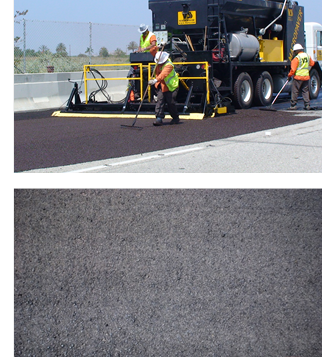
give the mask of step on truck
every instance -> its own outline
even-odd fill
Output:
[[[274,93],[278,92],[286,81],[294,54],[293,47],[297,42],[306,47],[307,52],[316,62],[310,73],[310,95],[312,99],[317,98],[321,87],[322,71],[322,26],[316,23],[304,23],[304,7],[299,5],[297,1],[281,0],[148,0],[148,6],[152,13],[152,31],[156,35],[158,44],[168,52],[174,64],[180,80],[180,86],[177,99],[179,111],[184,116],[196,113],[202,118],[218,113],[228,113],[235,108],[246,109],[255,106],[267,106],[271,104]],[[123,100],[115,102],[111,100],[98,101],[93,97],[87,95],[88,90],[86,85],[86,100],[82,102],[75,86],[68,101],[65,112],[94,112],[98,111],[126,115],[135,113],[139,104],[129,98],[133,90],[142,103],[143,113],[154,113],[154,89],[149,89],[147,96],[142,99],[144,91],[153,72],[155,64],[151,53],[130,53],[129,83],[127,93]],[[86,83],[89,76],[98,65],[85,66],[84,72]],[[291,83],[283,90],[290,93]],[[99,71],[101,81],[107,82]]]

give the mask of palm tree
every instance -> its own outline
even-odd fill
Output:
[[[68,56],[68,55],[65,44],[63,43],[59,43],[56,48],[56,53],[62,56]]]
[[[133,52],[138,48],[138,44],[134,41],[132,41],[128,44],[127,49]]]
[[[45,45],[41,45],[39,48],[39,49],[42,54],[47,53],[51,52],[50,51],[49,48]]]

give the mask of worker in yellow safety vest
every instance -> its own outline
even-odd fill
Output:
[[[140,44],[137,52],[150,52],[154,58],[158,50],[157,43],[156,35],[148,30],[148,25],[142,24],[141,24],[138,30],[141,34],[140,39]]]
[[[167,103],[169,112],[172,118],[171,122],[169,124],[179,124],[179,116],[176,105],[176,98],[178,93],[179,85],[179,79],[178,75],[175,70],[174,66],[172,62],[169,58],[169,54],[166,52],[158,52],[155,56],[154,60],[156,64],[156,68],[155,72],[156,76],[155,79],[149,80],[148,84],[155,87],[157,95],[157,100],[155,108],[155,112],[156,120],[153,124],[156,126],[160,126],[164,124],[163,120],[165,116],[164,111],[165,104]]]
[[[294,58],[291,62],[291,69],[288,75],[288,79],[289,78],[293,77],[291,99],[291,105],[289,109],[293,110],[297,109],[297,99],[301,91],[304,102],[304,110],[310,110],[310,96],[309,92],[310,68],[315,65],[315,63],[308,54],[304,52],[303,46],[299,44],[294,44],[293,50],[296,56]]]

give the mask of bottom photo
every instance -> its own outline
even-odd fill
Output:
[[[14,194],[14,356],[88,356],[93,357],[116,356],[194,357],[223,356],[252,357],[277,356],[322,357],[322,190],[318,189],[26,189],[15,189]]]

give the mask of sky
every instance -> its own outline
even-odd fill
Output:
[[[92,47],[96,56],[102,47],[106,47],[111,54],[117,47],[126,52],[128,44],[132,41],[139,42],[139,35],[137,31],[140,24],[144,23],[151,26],[152,22],[152,14],[148,7],[148,0],[82,0],[78,2],[69,0],[14,0],[14,12],[28,10],[28,14],[24,15],[25,20],[38,20],[27,24],[27,48],[38,51],[42,44],[47,46],[54,53],[59,42],[64,43],[69,54],[75,56],[85,52],[89,45],[89,22],[97,25],[92,28],[93,39]],[[322,1],[326,2],[329,0],[298,0],[299,4],[305,7],[305,21],[310,21],[322,23]],[[23,38],[23,23],[15,25],[14,35]],[[49,24],[50,21],[59,23]],[[123,27],[116,25],[128,25]],[[19,42],[17,46],[23,46]],[[103,26],[98,24],[108,24]]]
[[[93,0],[95,1],[87,0],[74,1],[72,0],[59,0],[55,1],[47,0],[14,0],[14,11],[22,11],[27,9],[28,11],[24,18],[32,20],[58,21],[81,22],[89,22],[107,24],[138,25],[146,22],[149,26],[152,23],[151,12],[148,8],[148,0]],[[298,0],[298,4],[305,7],[305,21],[310,21],[322,23],[322,4],[328,4],[328,0]]]

